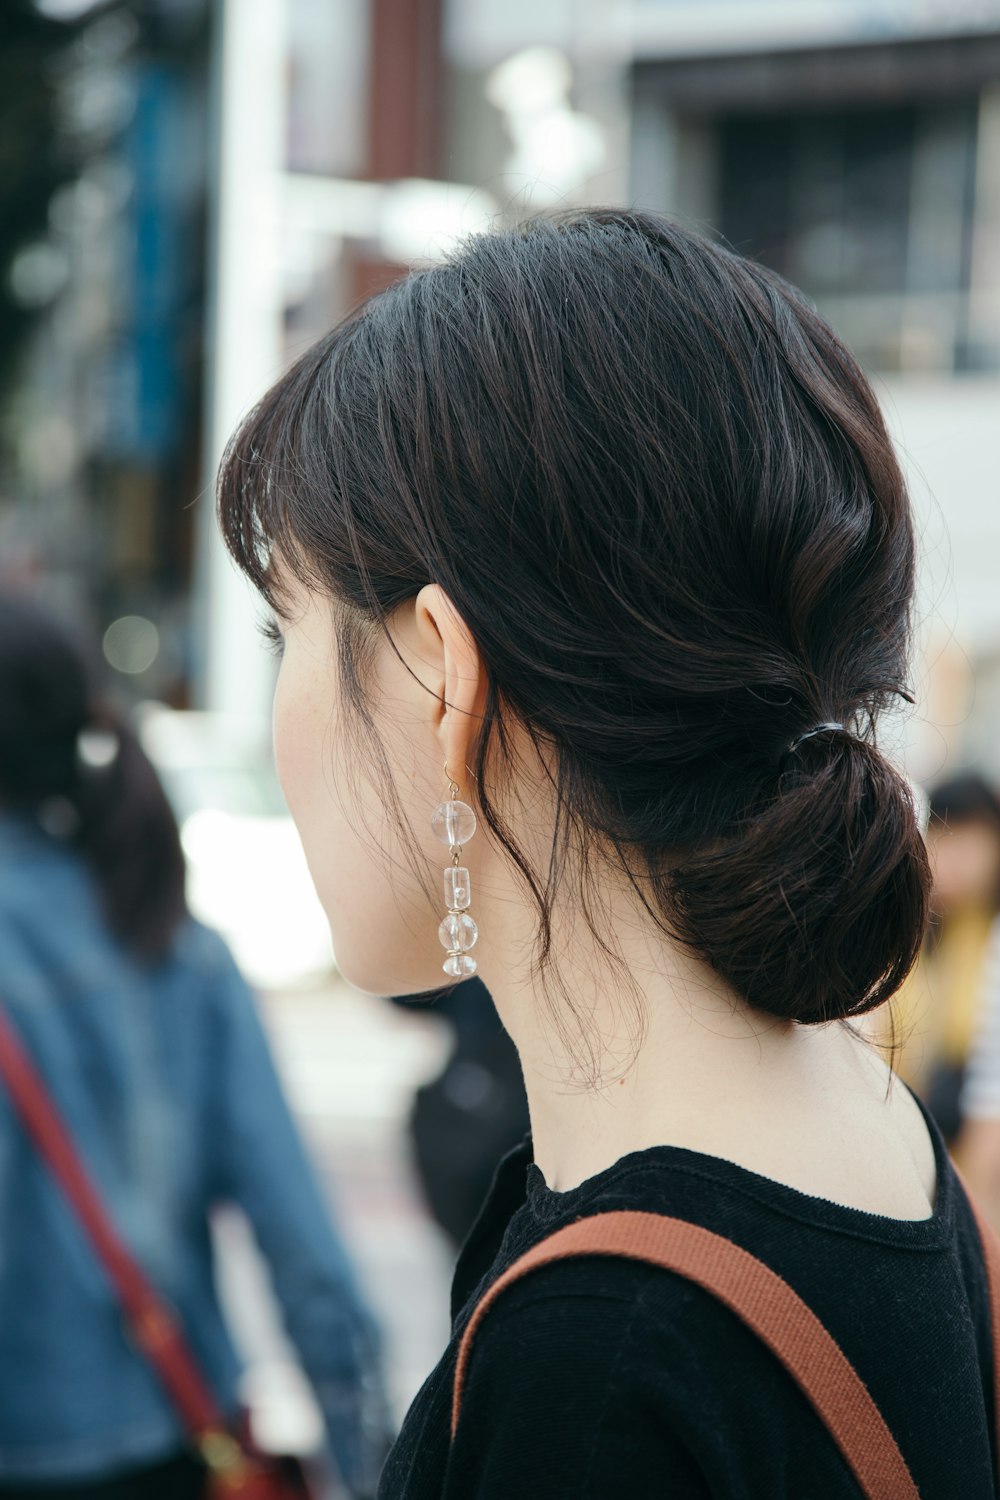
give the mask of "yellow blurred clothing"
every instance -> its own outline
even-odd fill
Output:
[[[893,1027],[890,1035],[888,1025],[881,1039],[887,1044],[894,1039],[898,1046],[892,1061],[895,1069],[911,1087],[920,1093],[933,1068],[940,1063],[958,1067],[966,1061],[975,1035],[980,1011],[983,969],[995,912],[991,909],[971,908],[947,917],[937,941],[925,947],[915,967],[891,1003]]]

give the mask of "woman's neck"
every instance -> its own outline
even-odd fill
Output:
[[[663,934],[624,895],[605,893],[601,909],[614,913],[604,940],[612,936],[621,956],[613,962],[580,914],[553,913],[551,964],[543,979],[533,974],[523,955],[530,954],[529,912],[522,901],[498,902],[484,924],[481,971],[521,1059],[532,1124],[535,1159],[551,1188],[567,1189],[628,1152],[659,1142],[704,1140],[723,1129],[727,1100],[745,1102],[750,1091],[772,1087],[802,1049],[802,1028],[749,1010],[710,969]]]
[[[816,1161],[813,1146],[849,1129],[852,1109],[869,1129],[881,1118],[889,1078],[883,1061],[843,1025],[805,1027],[750,1009],[705,965],[622,904],[613,926],[622,961],[612,964],[583,920],[554,924],[551,978],[547,988],[522,961],[530,950],[523,903],[510,903],[488,921],[482,973],[520,1056],[531,1117],[535,1160],[550,1187],[562,1191],[575,1186],[629,1153],[659,1144],[676,1145],[723,1157],[802,1189],[837,1196],[840,1168]],[[846,1180],[840,1201],[852,1201]]]
[[[674,1144],[729,1157],[752,1117],[757,1134],[764,1133],[777,1096],[784,1100],[818,1083],[814,1063],[817,1037],[792,1024],[751,1014],[745,1007],[734,1008],[720,996],[693,993],[636,976],[637,995],[608,987],[606,1004],[588,999],[580,1026],[564,1025],[560,1036],[540,1010],[538,992],[499,1000],[499,1007],[521,1057],[532,1125],[535,1159],[550,1187],[565,1191],[629,1153],[657,1144]],[[638,999],[647,1017],[642,1037],[628,1023]]]

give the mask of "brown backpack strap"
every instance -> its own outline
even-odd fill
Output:
[[[453,1391],[452,1437],[456,1430],[474,1337],[491,1306],[508,1286],[536,1268],[571,1256],[614,1255],[658,1265],[697,1283],[730,1308],[777,1356],[822,1419],[868,1500],[919,1500],[918,1491],[896,1442],[860,1377],[822,1323],[789,1285],[762,1262],[726,1238],[686,1221],[645,1212],[617,1211],[587,1217],[559,1230],[524,1254],[495,1281],[477,1305],[463,1335],[458,1354]]]

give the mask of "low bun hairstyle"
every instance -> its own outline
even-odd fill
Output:
[[[925,855],[908,786],[871,744],[845,733],[799,750],[771,796],[741,818],[730,834],[713,846],[694,848],[671,873],[661,899],[671,902],[677,930],[737,992],[765,1012],[809,1024],[863,1013],[890,997],[905,977],[919,950],[928,878]]]
[[[124,947],[146,962],[162,957],[186,913],[184,863],[176,821],[155,772],[130,725],[113,704],[95,694],[95,672],[67,628],[25,599],[0,597],[0,809],[56,827],[90,867],[107,923]]]
[[[556,871],[532,872],[491,794],[508,750],[503,717],[512,711],[555,756],[560,821],[621,861],[650,912],[758,1009],[808,1024],[861,1014],[888,998],[912,965],[924,930],[929,872],[909,787],[875,748],[878,714],[905,686],[915,547],[906,489],[874,395],[853,359],[803,296],[771,272],[662,218],[635,212],[593,210],[474,238],[445,264],[413,274],[369,301],[299,360],[262,401],[232,442],[219,479],[221,525],[235,559],[266,596],[272,547],[300,580],[344,603],[343,687],[363,709],[361,662],[366,622],[381,622],[430,580],[443,586],[477,639],[490,687],[475,768],[483,816],[519,866],[538,904],[540,960],[546,960]],[[844,725],[787,751],[792,740],[828,720]]]

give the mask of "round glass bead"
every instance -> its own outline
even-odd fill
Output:
[[[468,978],[475,974],[477,970],[476,960],[466,953],[449,955],[443,965],[444,972],[451,977],[458,978]]]
[[[477,821],[473,809],[461,801],[453,799],[438,805],[434,810],[431,820],[432,830],[440,841],[452,848],[463,846],[470,840],[476,831]]]
[[[438,931],[441,943],[446,949],[464,951],[470,949],[475,943],[478,936],[478,929],[474,920],[465,913],[450,913],[440,923]]]
[[[444,882],[445,904],[449,910],[463,910],[471,904],[471,882],[469,870],[462,866],[449,866],[443,872]]]

